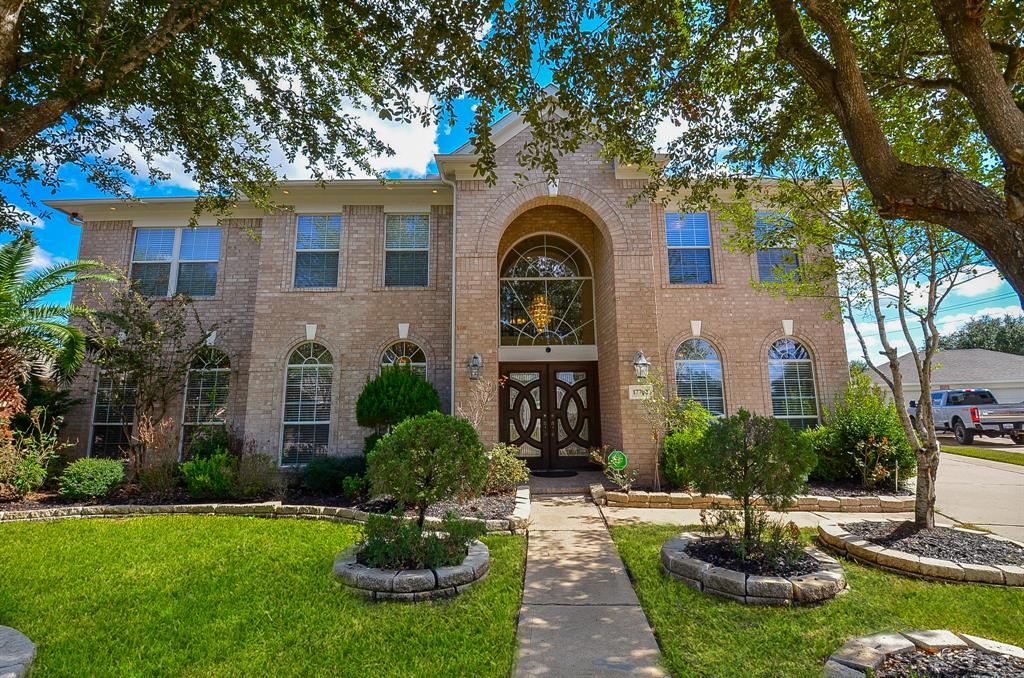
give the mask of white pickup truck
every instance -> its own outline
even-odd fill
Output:
[[[971,445],[975,436],[1008,437],[1016,444],[1020,445],[1024,444],[1024,403],[1000,405],[992,393],[985,389],[956,389],[931,392],[932,407],[936,431],[951,431],[959,444]],[[910,401],[910,414],[913,421],[916,412],[917,401]]]

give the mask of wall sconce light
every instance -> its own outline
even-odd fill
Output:
[[[474,353],[467,363],[468,374],[471,380],[478,380],[482,376],[483,368],[483,360],[479,353]]]
[[[650,369],[650,363],[641,348],[635,355],[633,365],[636,377],[639,381],[643,381],[648,377]]]

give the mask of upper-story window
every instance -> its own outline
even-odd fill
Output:
[[[668,256],[669,282],[673,284],[709,284],[713,282],[711,259],[711,242],[709,217],[707,213],[680,213],[670,212],[665,215],[666,241]]]
[[[430,224],[429,214],[387,214],[385,220],[385,252],[384,283],[385,287],[427,287],[429,278],[429,258]]]
[[[332,288],[338,286],[342,221],[341,215],[300,215],[297,220],[295,265],[294,274],[294,288]]]
[[[796,270],[799,265],[799,256],[795,250],[787,247],[762,247],[757,250],[757,257],[759,281],[766,282],[774,282],[780,280],[782,276]],[[773,224],[786,217],[772,213],[761,212],[757,214],[755,229],[759,238],[766,232],[771,232],[774,228]]]
[[[193,297],[210,297],[216,294],[222,232],[219,227],[208,227],[186,228],[141,228],[136,230],[131,267],[131,279],[137,283],[139,291],[148,296],[169,296],[175,293],[186,294]]]

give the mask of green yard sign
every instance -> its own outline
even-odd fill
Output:
[[[622,451],[616,450],[610,453],[607,458],[607,463],[610,468],[616,471],[621,471],[625,469],[628,463],[627,456]]]

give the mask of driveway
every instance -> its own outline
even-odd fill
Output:
[[[1020,466],[950,454],[941,455],[937,476],[936,491],[937,497],[936,506],[939,513],[956,521],[971,523],[1018,541],[1024,541],[1024,466]]]
[[[998,438],[976,437],[971,447],[993,449],[1020,453],[1024,454],[1024,445],[1018,445],[1014,443],[1008,438]],[[960,445],[952,435],[939,435],[938,438],[941,446],[949,445],[954,446]]]

